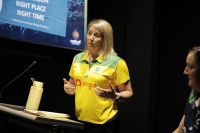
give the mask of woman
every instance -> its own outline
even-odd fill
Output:
[[[111,25],[106,21],[102,19],[98,19],[90,22],[88,26],[87,37],[87,45],[85,51],[78,54],[74,57],[69,74],[70,76],[69,82],[64,78],[64,91],[68,94],[75,95],[75,111],[77,119],[83,122],[85,125],[84,133],[115,133],[119,132],[119,128],[118,109],[116,105],[117,101],[126,99],[130,98],[133,94],[129,73],[126,63],[124,60],[117,56],[113,48],[113,31]]]
[[[199,46],[197,47],[193,47],[189,52],[187,56],[186,62],[186,66],[184,72],[184,74],[188,76],[189,82],[188,80],[188,85],[191,89],[191,93],[186,104],[186,106],[184,114],[182,118],[178,127],[173,133],[200,133],[200,93],[200,48]]]

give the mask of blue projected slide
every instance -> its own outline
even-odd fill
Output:
[[[17,40],[39,44],[56,46],[75,49],[84,50],[85,46],[85,41],[87,13],[87,0],[27,0],[0,0],[0,36],[2,37],[9,38]]]
[[[62,36],[66,36],[66,32],[67,10],[68,12],[67,5],[67,0],[56,0],[56,2],[51,0],[34,0],[26,2],[27,0],[21,1],[23,0],[10,1],[12,0],[4,0],[4,5],[10,5],[8,6],[3,6],[1,13],[1,18],[2,22],[27,28],[35,30],[53,34]]]

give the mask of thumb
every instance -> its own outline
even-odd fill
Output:
[[[63,78],[63,81],[66,85],[68,82],[66,78]]]

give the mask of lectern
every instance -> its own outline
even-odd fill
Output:
[[[84,128],[84,127],[83,123],[73,120],[69,119],[63,120],[56,119],[45,117],[41,117],[37,115],[29,113],[28,114],[25,110],[24,112],[24,106],[12,105],[13,104],[0,103],[0,132],[3,133],[8,133],[9,129],[10,130],[12,131],[12,126],[8,126],[10,125],[8,124],[13,125],[13,123],[16,127],[20,127],[25,130],[26,129],[27,130],[28,129],[30,133],[31,131],[35,133],[37,132],[40,133],[66,133],[64,132],[71,133],[75,133],[79,131]],[[5,125],[6,122],[6,127]]]

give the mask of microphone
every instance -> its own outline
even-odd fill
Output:
[[[37,63],[37,61],[33,61],[23,72],[18,75],[12,80],[3,86],[3,87],[0,91],[0,99],[1,99],[3,91],[15,81],[19,78],[27,71],[33,66]]]

